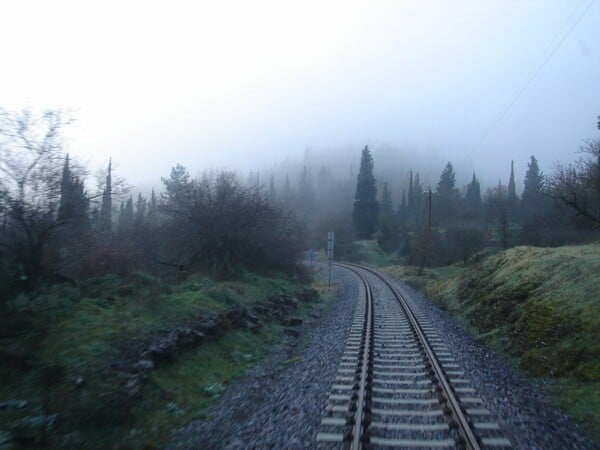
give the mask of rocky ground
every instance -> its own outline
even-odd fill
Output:
[[[197,448],[314,448],[321,415],[326,405],[328,392],[333,381],[357,299],[358,285],[353,275],[343,269],[333,268],[337,289],[337,302],[326,317],[303,324],[299,338],[283,335],[281,344],[266,359],[253,369],[237,384],[229,388],[209,410],[207,419],[190,423],[186,428],[176,431],[169,445],[168,449]],[[471,339],[454,319],[399,281],[399,288],[407,293],[413,303],[426,312],[432,322],[447,339],[450,351],[469,374],[471,381],[515,448],[542,449],[587,449],[598,448],[596,444],[587,438],[582,430],[559,411],[550,407],[547,399],[534,385],[513,370],[507,367],[497,355]]]

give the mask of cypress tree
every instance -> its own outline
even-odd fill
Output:
[[[479,211],[482,203],[481,198],[480,184],[474,172],[473,173],[472,181],[467,185],[467,190],[465,196],[465,203],[470,211],[473,212]]]
[[[150,227],[153,227],[157,225],[157,201],[154,189],[152,189],[150,201],[148,205],[147,221]]]
[[[382,191],[381,204],[381,209],[379,223],[378,243],[383,250],[388,252],[397,250],[400,245],[401,236],[400,229],[400,221],[398,215],[394,214],[392,207],[392,202],[391,193],[388,187],[388,183],[384,182]]]
[[[412,213],[414,211],[414,207],[413,200],[414,202],[413,181],[413,173],[411,168],[409,177],[408,196],[408,201],[407,210],[408,214]]]
[[[480,184],[474,172],[473,173],[472,180],[467,184],[464,198],[462,200],[462,213],[465,217],[469,219],[473,219],[480,215],[482,211],[482,204]]]
[[[70,217],[71,213],[71,196],[72,198],[71,174],[69,164],[69,156],[67,153],[65,160],[62,173],[61,184],[61,192],[59,208],[58,213],[58,220],[61,222],[65,222]]]
[[[375,178],[373,172],[373,160],[367,145],[362,152],[360,167],[358,175],[352,215],[353,223],[358,235],[362,239],[366,239],[370,238],[377,228],[379,207],[377,200],[377,191]]]
[[[313,191],[312,182],[311,171],[304,165],[302,174],[301,174],[298,186],[298,192],[297,203],[300,210],[302,214],[308,214],[312,210],[314,203],[314,195]]]
[[[511,169],[507,193],[507,201],[509,206],[513,206],[517,203],[516,187],[514,173],[514,161],[511,161]]]
[[[273,174],[270,175],[269,186],[269,198],[272,202],[276,200],[275,180],[275,175]]]
[[[284,190],[283,194],[284,200],[286,203],[289,208],[291,202],[293,199],[293,194],[290,185],[289,179],[289,175],[287,173],[286,175],[284,185]]]
[[[143,227],[146,220],[147,208],[147,201],[145,197],[143,197],[141,193],[138,193],[138,196],[135,209],[135,216],[134,225],[137,232],[141,231]]]
[[[112,167],[111,159],[109,159],[108,172],[106,178],[106,184],[102,196],[102,202],[100,211],[99,216],[99,226],[100,230],[106,233],[112,233],[112,179],[111,175]]]
[[[412,211],[415,216],[419,215],[420,213],[421,206],[423,193],[423,189],[420,180],[420,174],[416,173],[413,184],[413,188]]]
[[[120,234],[124,234],[125,232],[126,225],[125,224],[125,215],[124,211],[125,209],[125,205],[123,201],[121,201],[120,206],[118,220],[118,233]]]
[[[66,155],[62,173],[61,186],[61,192],[60,201],[57,218],[60,223],[67,223],[71,226],[83,226],[89,223],[88,212],[89,202],[87,198],[83,182],[70,170],[70,164],[69,155]]]
[[[381,212],[384,213],[390,212],[392,209],[392,205],[391,194],[388,187],[388,183],[384,182],[382,193],[381,202]]]
[[[125,204],[121,202],[120,214],[119,215],[119,233],[122,235],[127,235],[133,231],[134,222],[134,218],[133,201],[131,195],[127,200]]]
[[[406,191],[407,190],[403,190],[402,193],[402,198],[401,203],[399,209],[399,216],[402,221],[406,219],[407,211]]]

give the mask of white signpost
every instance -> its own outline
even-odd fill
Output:
[[[331,285],[331,271],[334,255],[334,232],[330,231],[329,233],[328,231],[327,250],[328,272],[328,288],[330,291]]]

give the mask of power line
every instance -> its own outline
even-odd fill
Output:
[[[538,58],[538,62],[533,65],[526,79],[513,97],[488,128],[482,135],[478,141],[465,157],[465,160],[474,153],[481,145],[514,104],[521,96],[544,67],[587,13],[596,0],[591,0],[587,6],[577,18],[570,26],[566,32],[552,48],[545,58]],[[542,54],[542,56],[546,53],[551,46],[553,41],[559,36],[565,25],[563,24],[554,36]],[[577,9],[577,6],[569,18],[565,23],[570,22]]]

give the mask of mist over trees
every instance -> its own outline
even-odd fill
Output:
[[[598,237],[594,223],[593,209],[598,203],[593,174],[598,173],[598,156],[589,143],[582,153],[588,157],[568,167],[556,165],[562,170],[550,175],[542,173],[536,156],[531,154],[525,167],[516,166],[513,160],[506,160],[506,176],[483,184],[475,169],[467,180],[458,178],[453,161],[440,162],[437,178],[429,175],[425,181],[418,169],[425,166],[417,157],[407,158],[401,151],[391,152],[388,147],[372,152],[369,148],[365,165],[365,154],[356,152],[345,167],[317,156],[306,157],[294,168],[285,165],[285,190],[275,181],[275,194],[293,209],[301,196],[301,184],[289,180],[299,179],[306,170],[319,173],[318,183],[313,183],[313,208],[306,218],[308,246],[323,247],[326,230],[336,231],[336,252],[339,259],[352,258],[354,253],[352,242],[358,239],[376,239],[382,249],[409,264],[445,264],[465,259],[485,247],[507,248],[517,245],[553,246],[588,241]],[[379,203],[379,213],[370,215],[369,228],[359,221],[367,177],[370,185],[368,197]],[[270,177],[282,179],[278,168],[266,172]],[[360,165],[353,162],[360,153]],[[429,198],[431,190],[431,218]]]
[[[292,272],[297,269],[304,247],[304,229],[300,220],[275,197],[274,189],[267,193],[258,182],[251,186],[244,186],[233,172],[208,173],[193,179],[182,165],[172,168],[169,178],[163,178],[164,192],[158,197],[153,190],[149,199],[140,192],[134,199],[122,175],[116,174],[110,158],[106,171],[101,174],[96,193],[86,190],[86,171],[63,150],[62,133],[69,122],[60,111],[47,111],[37,115],[29,111],[15,112],[0,110],[0,296],[4,299],[13,293],[45,283],[68,281],[109,273],[124,274],[137,270],[158,274],[169,272],[181,275],[197,268],[215,277],[229,277],[245,270],[278,270]],[[306,169],[301,180],[301,197],[297,197],[299,216],[309,213],[313,202],[310,172]]]
[[[71,123],[59,110],[41,113],[0,111],[0,260],[2,297],[46,282],[71,281],[108,273],[124,274],[137,270],[180,277],[195,269],[217,277],[232,277],[246,270],[296,271],[306,248],[323,248],[327,231],[336,231],[336,259],[356,258],[355,240],[375,239],[384,252],[395,255],[403,263],[425,266],[464,260],[485,247],[507,248],[516,245],[560,245],[597,239],[600,220],[600,140],[584,141],[579,162],[568,165],[557,163],[552,174],[544,175],[534,154],[525,167],[515,167],[514,161],[507,161],[505,178],[484,186],[474,170],[467,179],[458,178],[453,161],[429,161],[429,166],[439,163],[437,176],[422,177],[424,161],[387,147],[373,152],[368,146],[348,159],[306,152],[302,161],[285,161],[269,170],[253,171],[242,177],[232,172],[208,172],[193,178],[186,167],[176,164],[155,191],[133,195],[125,179],[108,157],[106,168],[97,175],[97,188],[90,188],[87,171],[63,149],[62,130]]]

